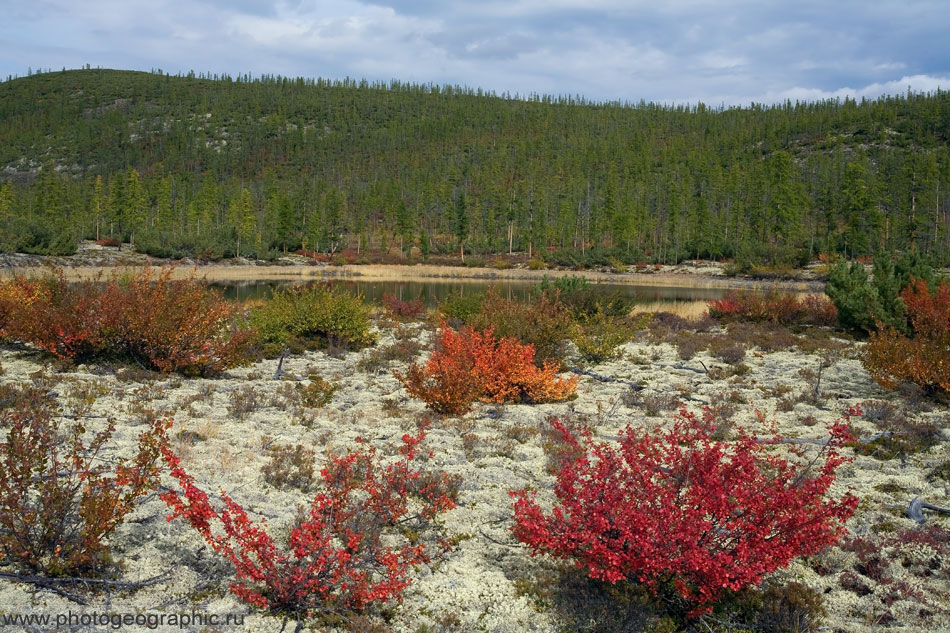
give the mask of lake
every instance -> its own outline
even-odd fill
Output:
[[[348,279],[327,279],[326,283],[363,295],[370,303],[381,303],[384,294],[389,293],[404,301],[421,298],[427,307],[432,307],[447,297],[483,292],[491,286],[499,296],[511,299],[524,299],[529,297],[536,283],[531,281],[498,279],[490,280],[387,280],[389,281]],[[641,286],[625,284],[594,283],[589,286],[597,293],[610,294],[618,293],[631,297],[639,304],[650,304],[652,309],[662,309],[663,305],[675,306],[709,301],[723,297],[730,291],[724,288],[700,288],[653,286]],[[307,280],[259,280],[212,281],[210,285],[221,290],[228,299],[243,300],[264,299],[271,296],[276,289],[307,283]]]

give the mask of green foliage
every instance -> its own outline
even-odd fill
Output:
[[[637,318],[612,316],[600,312],[576,325],[572,339],[585,361],[594,364],[600,363],[621,356],[620,346],[629,341],[637,330],[643,329],[649,320],[649,315],[643,315]]]
[[[536,286],[539,292],[554,292],[569,293],[587,290],[592,286],[586,277],[579,275],[570,275],[553,278],[544,275],[541,282]]]
[[[268,257],[302,248],[325,254],[379,258],[417,243],[422,255],[484,256],[511,251],[569,268],[620,268],[640,261],[673,264],[689,258],[736,258],[736,269],[776,274],[824,252],[860,256],[915,249],[947,263],[950,216],[941,211],[950,182],[950,135],[947,131],[950,94],[905,94],[843,105],[834,101],[717,110],[655,104],[598,104],[572,97],[503,98],[458,87],[263,77],[174,77],[144,73],[88,69],[34,75],[0,83],[0,250],[58,254],[69,252],[79,238],[116,237],[154,254],[212,259],[239,254]],[[591,135],[590,129],[611,129],[611,135]],[[480,142],[490,129],[493,142]]]
[[[466,295],[459,294],[452,296],[444,300],[439,303],[439,310],[447,319],[461,321],[459,322],[466,323],[482,310],[482,305],[485,299],[485,293],[470,293]]]
[[[296,287],[278,292],[263,305],[253,310],[250,315],[250,322],[257,332],[258,340],[264,345],[266,355],[277,355],[287,345],[309,348],[332,346],[360,348],[373,343],[376,337],[370,332],[369,306],[358,296],[319,285]]]
[[[843,327],[869,333],[878,330],[878,324],[906,333],[908,329],[907,311],[900,294],[910,283],[911,279],[922,279],[932,291],[935,285],[935,276],[930,262],[919,253],[903,253],[896,261],[886,257],[877,258],[874,263],[873,279],[869,277],[864,265],[858,262],[837,261],[829,271],[825,291],[837,308],[839,321]]]

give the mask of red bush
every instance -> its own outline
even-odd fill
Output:
[[[182,280],[170,280],[172,269],[164,268],[156,275],[148,267],[124,286],[111,282],[100,300],[106,321],[105,330],[111,352],[120,354],[163,372],[177,372],[189,375],[214,375],[230,367],[250,362],[249,352],[251,332],[236,325],[237,309],[194,277]]]
[[[393,317],[399,319],[407,319],[411,320],[419,318],[425,314],[425,306],[421,298],[418,298],[407,301],[400,300],[393,293],[384,293],[382,299],[385,310]]]
[[[837,311],[833,303],[824,296],[806,295],[800,298],[793,294],[771,290],[765,293],[732,291],[723,298],[711,301],[709,307],[710,316],[723,320],[735,320],[778,323],[785,325],[797,324],[806,325],[820,325],[831,326],[837,322]]]
[[[264,521],[254,524],[241,506],[222,491],[223,508],[215,508],[180,465],[179,459],[167,448],[164,457],[182,491],[169,491],[161,497],[173,510],[171,518],[185,517],[215,551],[227,557],[234,566],[237,579],[231,586],[232,592],[249,604],[299,620],[321,614],[364,609],[371,604],[399,598],[404,588],[410,584],[411,566],[429,561],[434,552],[449,549],[432,520],[439,514],[454,507],[453,484],[446,474],[424,471],[415,463],[432,455],[418,449],[426,434],[422,429],[415,435],[403,435],[402,458],[384,468],[377,460],[375,450],[366,448],[332,459],[322,473],[322,491],[315,496],[307,514],[292,531],[286,550],[266,531]]]
[[[16,404],[15,408],[0,413],[0,424],[9,428],[5,441],[0,444],[0,551],[6,561],[47,576],[95,575],[109,562],[109,547],[105,541],[135,507],[135,502],[157,485],[159,451],[166,443],[166,431],[172,422],[164,420],[154,422],[149,430],[140,434],[137,454],[132,461],[121,460],[111,466],[102,462],[100,454],[108,443],[114,429],[113,420],[86,443],[84,426],[77,421],[68,431],[61,429],[48,404],[35,394]]]
[[[151,369],[195,375],[213,374],[248,361],[251,333],[236,326],[237,309],[196,279],[171,280],[171,269],[164,269],[156,275],[152,269],[146,268],[126,283],[67,282],[61,271],[40,280],[16,279],[0,283],[0,336],[36,345],[60,358],[82,361],[98,357],[118,357],[136,361]]]
[[[423,367],[414,362],[404,376],[396,372],[396,376],[410,394],[426,402],[427,406],[435,411],[457,415],[467,412],[476,399],[492,402],[524,402],[533,403],[559,401],[568,398],[576,391],[577,376],[562,380],[556,376],[558,366],[546,363],[539,369],[534,363],[534,348],[509,338],[495,339],[491,328],[481,333],[465,327],[456,332],[443,323],[436,341],[436,347]]]
[[[937,390],[950,391],[950,288],[943,283],[932,296],[925,280],[913,280],[901,295],[907,310],[912,332],[911,338],[891,328],[883,327],[872,333],[862,362],[873,378],[884,386],[892,388],[900,381],[909,381],[932,391]]]
[[[726,591],[760,583],[764,575],[787,564],[794,557],[811,554],[836,541],[843,533],[842,525],[857,507],[857,498],[848,493],[837,501],[825,498],[839,465],[846,461],[837,450],[847,438],[847,424],[837,423],[831,426],[832,437],[822,455],[806,467],[799,467],[774,454],[755,436],[743,434],[733,443],[712,441],[713,414],[707,409],[702,419],[683,409],[668,432],[653,432],[627,427],[621,436],[619,448],[592,440],[589,430],[579,439],[562,427],[563,439],[581,455],[560,469],[555,490],[558,501],[550,514],[545,514],[527,491],[514,492],[515,535],[537,552],[573,561],[593,578],[613,583],[622,580],[639,581],[655,591],[669,582],[690,607],[692,617],[703,613]]]

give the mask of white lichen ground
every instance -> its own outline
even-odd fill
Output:
[[[318,352],[288,358],[283,366],[288,375],[304,377],[316,373],[340,386],[330,405],[314,412],[307,426],[282,406],[276,392],[283,382],[272,378],[277,361],[265,361],[215,379],[184,379],[171,375],[146,383],[124,382],[92,365],[57,372],[45,356],[27,350],[0,351],[4,383],[29,381],[32,373],[44,370],[58,381],[54,388],[65,408],[76,386],[101,384],[106,392],[92,406],[90,426],[110,415],[117,420],[116,445],[128,454],[143,427],[142,407],[174,417],[173,445],[201,487],[210,492],[224,489],[256,517],[266,517],[272,534],[285,534],[299,505],[309,503],[309,494],[271,488],[263,482],[260,468],[268,462],[267,445],[300,443],[317,449],[318,467],[327,450],[350,450],[357,435],[378,443],[395,442],[424,412],[423,404],[409,398],[390,370],[405,368],[399,362],[372,374],[356,368],[371,349],[337,358]],[[458,507],[443,517],[449,532],[460,537],[458,547],[435,569],[422,569],[395,612],[394,629],[412,633],[444,616],[459,620],[458,630],[503,633],[559,631],[556,621],[517,589],[541,564],[510,537],[511,500],[507,491],[531,486],[549,500],[552,483],[539,434],[532,434],[549,414],[587,414],[599,435],[614,436],[625,424],[655,426],[666,424],[673,412],[648,417],[643,408],[620,403],[628,385],[581,377],[576,401],[538,406],[480,404],[465,418],[436,418],[427,438],[438,466],[463,478]],[[727,393],[739,401],[736,422],[761,431],[754,409],[775,420],[782,436],[822,438],[825,424],[837,419],[847,405],[871,399],[898,400],[873,382],[853,354],[847,354],[822,375],[820,409],[801,402],[790,412],[778,412],[775,388],[794,387],[793,394],[809,388],[799,370],[818,368],[817,356],[794,351],[762,353],[751,350],[744,361],[752,370],[744,376],[715,380],[701,370],[700,360],[708,367],[723,365],[704,352],[684,363],[670,344],[652,344],[641,338],[624,346],[624,357],[590,368],[599,375],[645,385],[644,395],[678,393],[688,396],[687,406],[698,411],[713,395]],[[123,580],[136,581],[171,572],[169,581],[134,593],[94,596],[89,607],[79,607],[50,592],[11,582],[0,582],[0,611],[7,613],[59,613],[88,611],[128,613],[246,613],[244,627],[217,630],[276,631],[281,623],[251,610],[226,591],[229,569],[183,521],[166,522],[167,506],[154,495],[145,500],[111,541],[116,559],[122,561]],[[939,505],[950,505],[950,492],[944,482],[930,483],[925,476],[935,464],[950,460],[950,448],[944,443],[904,461],[858,457],[841,471],[836,495],[851,487],[862,501],[848,528],[861,535],[884,521],[899,529],[915,525],[902,512],[916,493]],[[835,572],[820,577],[806,562],[795,562],[781,577],[799,580],[823,592],[829,615],[828,630],[867,631],[885,609],[874,594],[860,598],[840,588]],[[917,604],[893,604],[898,619],[889,630],[950,630],[947,620],[916,621]],[[235,391],[250,386],[259,393],[264,405],[241,421],[227,412]],[[825,567],[844,569],[850,555],[833,548],[822,555]],[[946,412],[938,407],[912,415],[946,425]],[[858,431],[875,433],[871,423],[858,420]],[[477,435],[477,441],[463,447],[463,434]],[[390,330],[381,331],[381,345],[393,340]],[[432,334],[419,328],[419,339],[427,343]],[[799,423],[809,415],[818,420],[810,425]]]

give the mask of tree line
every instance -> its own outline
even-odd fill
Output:
[[[690,258],[732,259],[741,264],[796,265],[827,253],[858,257],[913,250],[950,264],[950,101],[948,92],[910,93],[857,102],[852,99],[722,108],[648,103],[597,103],[574,97],[501,95],[455,86],[295,78],[205,76],[85,69],[35,74],[0,82],[0,251],[71,254],[80,239],[117,239],[157,256],[219,258],[238,255],[268,258],[299,249],[328,254],[382,252],[426,257],[431,253],[520,253],[572,263],[609,259],[670,263]]]

